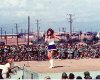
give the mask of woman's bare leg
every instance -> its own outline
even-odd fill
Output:
[[[50,51],[49,53],[48,51],[48,59],[49,57],[50,67],[48,68],[53,68],[53,57],[54,51]]]

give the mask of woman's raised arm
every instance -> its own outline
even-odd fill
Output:
[[[58,39],[62,39],[62,38],[55,35],[53,36]]]

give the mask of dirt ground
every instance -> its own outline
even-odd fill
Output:
[[[49,65],[49,61],[29,61],[31,62],[27,61],[17,62],[14,63],[20,66],[23,66],[24,64],[27,65],[24,67],[27,68],[28,70],[32,70],[33,72],[44,73],[54,73],[69,72],[77,72],[92,71],[100,71],[100,59],[78,59],[80,60],[70,59],[71,60],[68,59],[64,60],[54,60],[54,64],[55,68],[50,69],[48,68],[50,64]],[[28,63],[30,67],[29,67],[25,67],[27,66],[28,66]]]

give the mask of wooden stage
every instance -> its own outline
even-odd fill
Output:
[[[50,64],[49,65],[49,61],[26,61],[16,62],[14,63],[20,66],[21,66],[25,65],[23,64],[28,65],[29,62],[30,67],[24,67],[28,70],[32,70],[30,71],[36,72],[41,74],[42,73],[55,73],[70,72],[77,72],[92,71],[100,71],[100,59],[81,59],[77,60],[73,59],[68,59],[64,60],[54,60],[54,64],[55,68],[50,69],[48,68]]]

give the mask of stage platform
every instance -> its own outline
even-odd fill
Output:
[[[94,77],[97,75],[100,75],[100,59],[81,59],[77,60],[73,59],[68,59],[64,60],[54,60],[54,64],[55,68],[50,69],[48,68],[50,64],[49,65],[49,61],[26,61],[16,62],[14,63],[20,66],[24,66],[25,63],[26,66],[24,68],[30,71],[32,72],[30,73],[34,72],[36,76],[38,73],[38,76],[34,78],[36,79],[39,78],[37,79],[42,79],[46,76],[51,76],[51,77],[56,79],[57,78],[57,79],[61,77],[62,72],[64,72],[68,73],[68,74],[72,72],[75,73],[76,76],[79,75],[83,77],[83,73],[84,71],[88,71],[91,72]],[[32,76],[31,73],[30,75]],[[58,77],[56,77],[57,75]],[[27,66],[29,67],[26,67]],[[27,75],[27,72],[26,73]]]
[[[92,71],[100,71],[100,59],[81,59],[77,60],[73,59],[68,59],[64,60],[54,60],[54,64],[55,68],[50,69],[48,68],[50,64],[49,65],[49,61],[26,61],[16,62],[14,63],[20,66],[23,66],[25,64],[27,66],[28,66],[28,63],[30,67],[26,67],[25,68],[32,71],[39,73],[55,73],[70,72],[77,72]]]

